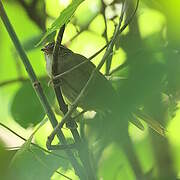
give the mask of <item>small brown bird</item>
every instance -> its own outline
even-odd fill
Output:
[[[143,126],[136,117],[134,120],[132,113],[129,107],[123,106],[123,102],[121,102],[119,97],[116,91],[111,84],[101,72],[96,71],[93,78],[90,83],[88,88],[80,100],[79,106],[85,110],[94,110],[97,112],[104,112],[107,114],[99,124],[97,119],[94,126],[92,126],[92,131],[98,134],[101,138],[104,144],[115,142],[121,145],[130,163],[133,168],[136,175],[137,179],[142,179],[143,174],[141,168],[139,161],[133,149],[133,146],[128,134],[128,121],[130,120],[134,124],[141,129],[143,129]],[[64,95],[70,103],[73,103],[74,101],[88,81],[94,69],[97,67],[85,57],[79,54],[73,52],[67,48],[61,45],[59,50],[58,61],[55,74],[61,74],[67,71],[81,63],[88,61],[87,62],[75,69],[68,73],[60,77],[62,91]],[[45,54],[46,64],[46,68],[49,76],[53,78],[52,70],[53,54],[54,42],[49,44],[42,49]],[[151,122],[148,124],[153,124],[156,131],[160,131],[161,134],[161,128],[156,124]]]
[[[73,52],[69,49],[61,45],[60,48],[58,59],[58,61],[62,61],[58,65],[58,66],[56,74],[61,74],[64,72],[85,61],[89,61],[88,62],[73,70],[69,73],[64,75],[60,78],[62,91],[64,95],[68,100],[71,104],[74,101],[81,91],[87,82],[92,72],[95,68],[95,65],[85,57],[79,54]],[[96,110],[94,111],[103,110],[111,110],[114,105],[117,104],[117,96],[116,92],[109,81],[106,78],[101,72],[97,71],[94,76],[87,91],[86,91],[79,104],[80,107],[86,110]],[[46,63],[46,68],[49,76],[52,77],[52,68],[53,54],[54,42],[50,43],[41,50],[44,51],[45,55]]]
[[[123,107],[123,102],[121,102],[120,97],[115,90],[112,85],[100,71],[96,71],[94,76],[82,98],[81,98],[78,106],[85,110],[93,110],[97,112],[106,112],[110,113],[111,119],[113,119],[113,126],[120,126],[124,127],[124,124],[127,128],[128,120],[135,124],[138,128],[143,129],[143,126],[140,121],[136,118],[132,118],[133,116],[131,110],[127,110],[127,107]],[[62,92],[69,102],[71,104],[72,104],[83,88],[89,79],[92,71],[96,68],[94,64],[85,57],[79,54],[75,53],[69,49],[62,45],[61,45],[59,50],[57,70],[56,74],[61,74],[67,71],[81,63],[88,61],[77,68],[66,74],[61,77],[60,76]],[[160,134],[162,135],[166,134],[164,128],[156,121],[155,121],[150,117],[144,114],[140,111],[138,109],[134,109],[136,115],[143,119],[149,126]],[[51,77],[53,77],[52,73],[53,51],[54,45],[54,41],[45,46],[42,50],[45,54],[47,74]]]

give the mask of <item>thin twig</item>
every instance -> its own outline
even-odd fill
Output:
[[[108,42],[107,29],[107,22],[106,18],[105,11],[106,6],[103,0],[101,0],[102,4],[102,14],[104,19],[105,29],[103,35],[105,38],[107,44]]]
[[[82,29],[77,33],[68,41],[65,43],[64,44],[65,46],[69,46],[70,43],[75,39],[83,32],[84,32],[85,29],[84,28]]]
[[[84,110],[80,112],[76,115],[71,118],[74,119],[74,120],[78,118],[83,115],[83,114],[87,112],[87,110]],[[76,121],[77,123],[77,120]]]
[[[109,74],[109,76],[110,76],[116,72],[128,66],[128,62],[126,61],[122,64],[121,64],[117,67],[113,69],[112,70]]]
[[[77,65],[62,73],[53,77],[54,80],[58,79],[65,75],[78,68],[84,64],[86,64],[87,63],[95,57],[107,47],[108,44],[109,46],[109,43],[107,44],[98,51],[93,55],[85,61],[82,62]]]
[[[29,81],[29,79],[23,77],[19,77],[19,78],[12,79],[4,81],[5,82],[0,82],[0,87],[7,86],[5,85],[10,85],[14,83],[18,83],[17,82],[19,83],[27,81]]]
[[[48,165],[47,166],[45,162],[43,162],[43,160],[32,151],[33,150],[29,148],[28,151],[33,154],[35,159],[38,159],[36,160],[40,162],[38,163],[40,163],[46,168],[49,170],[51,170],[51,169]],[[56,173],[62,176],[67,179],[71,180],[73,179],[60,172],[56,170],[55,169],[55,173]]]
[[[13,84],[14,83],[21,83],[29,81],[29,79],[24,77],[18,77],[20,78],[16,78],[8,80],[1,82],[0,83],[0,88],[4,86]],[[39,77],[39,79],[43,80],[47,79],[47,76],[43,76]]]
[[[103,35],[106,41],[106,45],[108,42],[107,27],[107,22],[105,12],[106,5],[103,0],[101,0],[102,4],[102,14],[104,19],[105,29]],[[111,57],[110,55],[106,61],[105,75],[108,76],[109,75],[110,67],[111,69],[112,58],[112,54]]]
[[[98,13],[97,13],[85,27],[82,27],[82,29],[80,29],[80,31],[71,38],[71,39],[64,43],[65,46],[69,46],[70,43],[75,39],[82,33],[87,30],[88,30],[89,24],[97,17]]]
[[[32,142],[31,141],[31,145],[32,145],[38,148],[47,153],[55,156],[59,158],[68,160],[68,158],[55,153],[47,150],[48,149],[45,149],[37,144],[36,144]],[[17,133],[13,130],[8,127],[4,124],[0,122],[0,126],[4,127],[6,129],[21,139],[25,141],[26,141],[28,140]]]

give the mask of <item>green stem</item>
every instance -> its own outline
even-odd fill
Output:
[[[25,52],[22,47],[18,38],[7,16],[5,11],[1,0],[0,1],[0,16],[13,43],[16,49],[19,54],[28,74],[33,86],[40,101],[54,129],[57,125],[57,120],[53,112],[47,99],[39,82],[33,69]],[[66,149],[66,152],[71,163],[74,168],[77,175],[82,179],[84,178],[84,176],[81,171],[81,166],[76,159],[71,151],[72,150]],[[62,131],[60,130],[58,130],[57,135],[62,144],[67,144],[66,141],[65,137]]]
[[[87,179],[92,180],[96,179],[92,169],[91,164],[89,158],[89,152],[88,148],[84,142],[83,144],[81,138],[77,129],[77,124],[74,119],[70,118],[68,121],[70,127],[74,127],[72,128],[70,128],[71,133],[77,145],[78,154],[81,161],[82,162],[83,170],[87,175]],[[53,76],[56,76],[60,70],[61,66],[62,60],[59,56],[60,46],[62,41],[63,35],[65,29],[65,25],[63,25],[59,31],[55,44],[53,51],[53,61],[52,70]],[[63,113],[65,115],[68,111],[68,107],[64,100],[64,99],[61,92],[61,86],[57,86],[56,83],[59,84],[59,79],[55,79],[57,80],[53,80],[54,88],[58,102],[60,109]]]

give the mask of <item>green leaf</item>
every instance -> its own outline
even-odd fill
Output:
[[[12,105],[11,105],[10,109],[12,116],[16,122],[25,128],[29,127],[31,125],[35,126],[36,125],[42,120],[45,115],[44,109],[42,107],[32,86],[30,82],[25,82],[17,92],[15,95],[13,99]],[[54,102],[54,94],[51,88],[47,86],[47,82],[42,82],[43,88],[51,104]]]
[[[55,31],[61,28],[63,24],[67,24],[70,19],[71,18],[78,7],[84,0],[73,0],[71,4],[65,9],[61,12],[58,18],[52,23],[51,27],[47,29],[47,31],[44,35],[40,41],[37,45],[38,46],[43,42],[44,42],[47,37]]]
[[[100,177],[105,180],[114,179],[120,179],[120,180],[124,179],[131,180],[135,179],[133,172],[130,165],[127,160],[127,158],[124,154],[120,147],[117,147],[119,146],[112,144],[114,145],[109,146],[105,149],[104,149],[99,165],[99,180],[100,178]],[[103,158],[103,161],[101,161],[102,160]]]
[[[36,41],[39,42],[35,45],[35,49],[36,48],[49,42],[53,42],[56,35],[56,31],[53,32],[49,34],[43,39],[43,38],[45,35],[41,38],[40,42]]]
[[[8,170],[10,163],[10,162],[12,158],[16,152],[16,150],[10,150],[12,151],[7,150],[7,147],[6,149],[4,144],[0,139],[0,163],[1,161],[0,166],[0,179],[4,179],[5,180],[9,179],[9,174]]]
[[[34,35],[29,38],[28,38],[25,40],[24,40],[22,44],[24,49],[26,52],[31,51],[37,48],[37,47],[34,46],[38,43],[36,42],[39,42],[42,37],[42,34],[37,34],[39,35]]]
[[[34,136],[37,131],[47,122],[48,118],[46,117],[45,117],[34,131],[27,140],[16,153],[12,159],[10,163],[10,175],[12,178],[15,174],[16,179],[20,180],[27,179],[31,180],[38,179],[50,179],[50,178],[56,170],[57,168],[62,167],[64,168],[62,169],[67,169],[68,165],[66,159],[59,159],[56,157],[49,154],[49,156],[39,149],[38,149],[34,147],[31,147],[31,143]],[[31,173],[29,175],[29,171],[30,169]],[[38,177],[37,175],[38,172]]]
[[[49,180],[56,170],[60,167],[62,167],[61,172],[63,168],[64,169],[66,170],[70,168],[67,159],[61,159],[54,156],[50,154],[46,154],[42,151],[34,147],[28,148],[24,146],[28,145],[25,143],[22,147],[16,154],[11,162],[9,173],[11,177],[10,179],[21,180],[37,180],[41,179],[45,180]],[[58,176],[63,179],[61,175]]]
[[[12,165],[13,163],[18,157],[19,156],[21,156],[21,154],[25,153],[31,149],[31,146],[30,148],[32,140],[36,132],[47,122],[48,118],[46,116],[40,123],[39,125],[33,132],[29,137],[27,140],[21,147],[14,156],[11,162]]]

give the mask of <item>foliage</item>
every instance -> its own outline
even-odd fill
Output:
[[[122,123],[122,121],[115,122],[109,112],[96,112],[89,111],[77,119],[81,138],[88,147],[87,155],[98,179],[126,179],[131,180],[140,178],[147,179],[177,179],[180,172],[179,110],[180,78],[179,44],[180,40],[179,21],[180,15],[179,10],[180,4],[178,0],[155,1],[151,0],[141,0],[135,16],[125,31],[116,38],[115,45],[111,55],[100,71],[109,79],[117,93],[120,108],[119,112],[123,115],[125,123],[129,121],[144,127],[143,131],[131,124]],[[4,141],[0,145],[0,160],[4,163],[4,167],[0,166],[0,176],[6,179],[14,177],[18,179],[63,179],[67,178],[57,173],[56,170],[73,179],[78,179],[64,151],[53,151],[49,153],[31,144],[33,142],[45,149],[47,137],[53,130],[48,122],[31,136],[34,129],[44,119],[45,114],[33,89],[30,84],[24,68],[10,40],[2,22],[0,20],[0,46],[2,50],[0,54],[1,63],[0,70],[0,122],[4,124],[24,137],[30,137],[24,144],[3,128],[0,129],[0,138]],[[89,57],[111,40],[115,27],[118,22],[121,9],[122,1],[74,0],[65,5],[65,1],[50,0],[45,1],[39,0],[35,1],[31,0],[15,1],[8,0],[3,2],[7,14],[23,46],[40,81],[58,120],[62,119],[62,114],[59,110],[51,84],[48,85],[48,78],[46,74],[44,56],[36,45],[54,39],[56,31],[65,23],[66,27],[62,43],[75,52]],[[150,119],[164,127],[167,135],[163,137],[156,132],[149,128],[147,124],[143,122],[144,116],[137,116],[137,109],[145,113],[147,121]],[[126,17],[130,17],[135,7],[136,0],[127,2]],[[63,131],[68,143],[75,142],[69,130],[64,128]],[[105,51],[97,56],[91,61],[97,66]],[[72,149],[75,158],[81,161],[77,150]],[[18,146],[19,150],[8,150],[8,147]],[[73,117],[82,110],[78,108]],[[108,99],[102,89],[105,99]],[[59,159],[59,154],[65,159]],[[58,143],[56,138],[53,143]],[[136,153],[132,155],[131,150]]]

